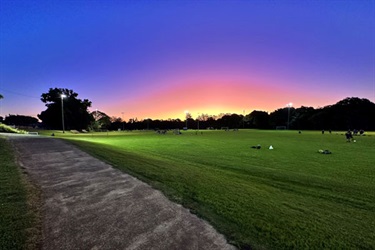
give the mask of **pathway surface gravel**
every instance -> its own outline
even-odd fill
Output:
[[[19,165],[23,167],[33,182],[40,187],[42,194],[42,249],[132,249],[136,250],[155,249],[202,249],[206,250],[215,249],[236,249],[228,244],[225,238],[206,222],[194,215],[181,206],[168,200],[163,194],[137,179],[91,156],[65,141],[60,139],[38,136],[7,136],[17,151]]]

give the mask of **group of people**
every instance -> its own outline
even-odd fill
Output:
[[[364,135],[364,130],[362,129],[358,131],[359,130],[354,129],[353,132],[349,129],[345,134],[347,142],[356,141],[353,139],[353,135]]]
[[[322,134],[326,133],[325,132],[324,128],[322,131]],[[331,128],[329,131],[330,135],[332,132]]]
[[[353,135],[359,135],[357,134],[361,135],[364,135],[364,130],[362,129],[358,131],[359,130],[355,129],[353,131]]]

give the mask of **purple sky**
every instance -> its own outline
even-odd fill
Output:
[[[112,116],[131,118],[183,118],[185,110],[189,110],[195,118],[198,113],[217,114],[221,112],[248,113],[255,109],[269,111],[284,107],[290,101],[297,107],[302,105],[317,107],[332,104],[346,97],[360,97],[375,101],[375,1],[180,1],[110,1],[14,1],[0,0],[0,93],[5,97],[1,101],[0,116],[15,114],[35,116],[46,108],[40,100],[40,95],[55,87],[72,89],[79,94],[79,98],[93,101],[92,110],[98,109]]]

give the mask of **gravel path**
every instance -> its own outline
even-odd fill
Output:
[[[143,249],[206,249],[235,249],[228,244],[223,236],[217,233],[214,228],[179,205],[170,201],[161,193],[135,178],[116,169],[83,152],[74,146],[62,140],[38,136],[7,136],[18,152],[18,161],[42,191],[42,230],[43,238],[42,243],[43,249]]]

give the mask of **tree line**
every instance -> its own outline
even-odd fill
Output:
[[[135,118],[124,121],[119,117],[110,117],[102,111],[96,110],[92,112],[88,110],[92,103],[88,99],[80,100],[77,93],[72,90],[57,88],[51,88],[48,93],[41,94],[41,100],[47,108],[37,116],[41,121],[40,126],[47,129],[62,129],[63,118],[66,130],[144,130],[151,129],[156,130],[181,129],[185,128],[190,129],[237,129],[241,128],[262,129],[274,129],[279,128],[284,129],[307,130],[345,130],[352,129],[375,130],[375,104],[367,99],[355,97],[348,97],[334,104],[319,108],[302,106],[298,108],[290,107],[284,107],[269,113],[265,111],[255,110],[250,113],[245,115],[239,114],[222,114],[215,116],[206,114],[202,114],[194,120],[189,113],[184,120],[178,119],[157,120],[149,119],[139,120]],[[6,124],[20,126],[35,125],[37,119],[33,117],[9,115],[2,121]]]

